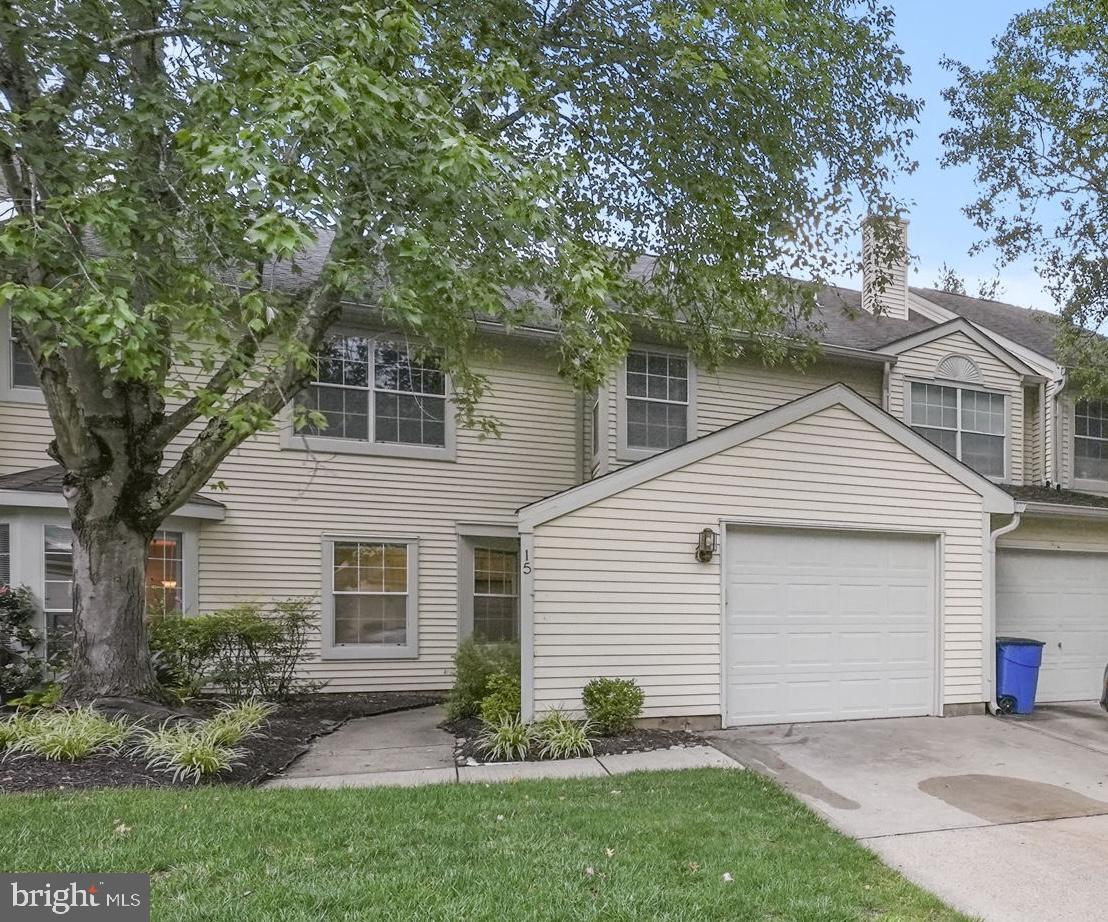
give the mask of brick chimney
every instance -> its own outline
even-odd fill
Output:
[[[862,245],[863,279],[862,292],[862,307],[868,312],[902,320],[908,320],[908,222],[900,217],[868,215],[863,224]]]

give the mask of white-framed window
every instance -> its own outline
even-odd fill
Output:
[[[5,522],[0,522],[0,586],[11,586],[11,527],[9,523]]]
[[[411,538],[393,538],[329,536],[324,539],[323,556],[324,577],[323,594],[324,658],[416,657],[418,650],[417,625],[418,599],[418,540]]]
[[[418,355],[405,345],[361,335],[342,334],[331,337],[316,358],[316,378],[296,399],[296,406],[321,413],[326,418],[326,426],[307,425],[291,435],[313,442],[323,442],[328,449],[423,457],[444,457],[451,451],[453,420],[449,404],[447,377],[433,357]],[[294,442],[286,442],[286,447],[297,447]]]
[[[43,575],[42,598],[46,629],[67,646],[70,641],[74,625],[74,598],[73,532],[69,525],[43,524]],[[146,603],[149,610],[183,612],[187,591],[184,546],[184,535],[181,531],[158,530],[149,545],[145,571]]]
[[[658,347],[633,348],[627,356],[619,378],[619,431],[618,446],[621,457],[632,460],[660,452],[683,444],[694,435],[694,399],[695,385],[694,368],[687,354]]]
[[[1005,395],[976,389],[921,382],[910,382],[909,424],[917,432],[982,475],[995,479],[1002,479],[1006,476],[1007,404]]]
[[[472,616],[472,635],[477,641],[485,643],[519,642],[519,547],[486,546],[491,543],[478,541],[473,549]]]
[[[37,379],[33,362],[28,352],[20,343],[12,325],[10,309],[0,309],[0,399],[7,401],[40,404],[44,403],[44,398]]]
[[[176,531],[158,530],[149,546],[145,579],[147,612],[183,612],[184,566],[184,550],[183,533]]]
[[[1078,399],[1074,406],[1074,449],[1073,476],[1075,480],[1082,480],[1108,482],[1108,400],[1096,399]]]

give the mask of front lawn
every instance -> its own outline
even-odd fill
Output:
[[[152,873],[154,920],[258,920],[444,920],[690,920],[952,920],[963,918],[880,863],[870,852],[835,832],[780,788],[750,772],[705,769],[583,780],[334,791],[228,789],[119,791],[0,797],[0,869],[7,871],[144,871]]]

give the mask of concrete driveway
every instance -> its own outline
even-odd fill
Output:
[[[1108,716],[1095,703],[1044,707],[1028,718],[1005,717],[915,718],[745,728],[711,733],[714,745],[747,766],[775,778],[846,833],[862,841],[908,877],[969,914],[1000,922],[1018,920],[1101,920],[1108,917]]]

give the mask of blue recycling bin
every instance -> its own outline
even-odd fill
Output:
[[[998,708],[1003,713],[1030,714],[1034,708],[1038,676],[1042,660],[1044,642],[1027,638],[1007,637],[996,637],[996,675]]]

